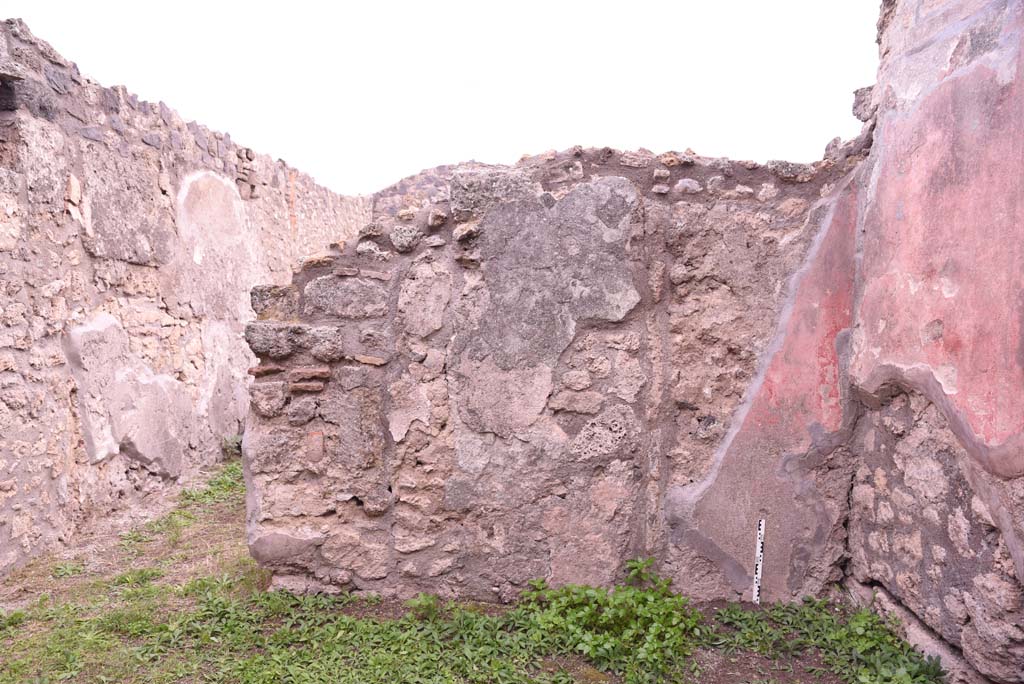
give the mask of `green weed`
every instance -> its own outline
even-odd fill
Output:
[[[0,684],[31,681],[134,682],[194,681],[249,684],[294,683],[434,683],[571,684],[572,674],[550,666],[552,656],[576,656],[630,684],[695,681],[694,651],[698,648],[752,651],[781,660],[760,675],[766,683],[793,667],[785,659],[808,650],[816,650],[826,671],[851,684],[938,684],[945,678],[940,666],[898,639],[889,625],[868,610],[846,613],[821,600],[749,610],[734,604],[706,618],[651,570],[652,564],[640,561],[627,568],[627,583],[609,590],[585,586],[550,587],[536,579],[516,606],[502,615],[488,615],[455,603],[443,607],[436,596],[422,594],[406,603],[411,613],[397,620],[352,616],[346,609],[365,600],[353,595],[294,596],[283,592],[238,592],[238,575],[197,578],[174,588],[152,584],[161,572],[144,568],[121,574],[111,584],[121,592],[91,606],[59,605],[42,598],[29,613],[0,617],[0,649],[10,656],[0,660]],[[32,620],[40,629],[22,639],[14,638],[10,627]]]
[[[79,575],[85,571],[85,567],[81,562],[70,561],[56,564],[51,573],[52,577],[58,579],[71,577]]]
[[[420,593],[414,598],[406,602],[406,605],[410,610],[413,616],[420,620],[434,620],[438,618],[441,612],[441,606],[438,597],[435,595]]]
[[[725,648],[751,650],[772,658],[792,656],[809,649],[816,649],[829,670],[850,684],[923,684],[943,681],[946,674],[937,658],[926,657],[897,636],[894,628],[866,607],[847,615],[826,601],[805,598],[802,603],[774,605],[762,611],[748,611],[734,604],[718,612],[716,617],[719,623],[731,630],[716,636],[716,644]]]
[[[241,461],[233,461],[226,464],[220,472],[209,481],[205,487],[197,490],[184,490],[181,495],[181,501],[184,506],[197,505],[205,505],[223,502],[233,499],[241,499],[244,495],[244,485]]]
[[[509,623],[544,652],[565,655],[581,655],[599,669],[619,673],[627,684],[680,680],[684,677],[690,666],[689,658],[697,647],[703,644],[709,633],[700,613],[691,607],[687,599],[671,592],[668,581],[651,571],[652,559],[631,561],[627,566],[627,584],[610,590],[574,585],[551,589],[541,581],[534,581],[518,608],[508,614]]]
[[[14,611],[6,615],[0,613],[0,630],[16,627],[24,623],[27,619],[26,613],[22,611]]]
[[[812,680],[828,675],[849,684],[941,684],[946,676],[937,660],[924,657],[898,637],[894,628],[869,610],[849,611],[818,600],[751,610],[735,604],[706,616],[670,588],[670,581],[656,574],[654,558],[627,562],[622,585],[609,589],[578,585],[551,587],[543,580],[532,580],[516,605],[497,615],[473,605],[445,604],[436,596],[423,593],[405,603],[409,613],[395,620],[371,616],[393,614],[378,594],[302,595],[264,591],[268,575],[249,558],[238,554],[217,565],[216,574],[171,582],[163,572],[173,566],[135,568],[77,589],[73,599],[55,600],[45,593],[23,611],[0,615],[0,684],[71,681],[76,682],[250,684],[572,684],[581,672],[613,673],[625,684],[698,682],[697,649],[720,649],[728,655],[754,652],[770,660],[756,674],[764,684],[779,681],[774,672],[790,672],[803,654],[816,654],[821,670],[809,672]],[[245,491],[240,463],[230,462],[202,488],[184,492],[174,512],[120,537],[121,552],[129,559],[138,557],[144,544],[148,557],[157,557],[162,544],[177,548],[183,530],[194,524],[238,524],[224,517],[227,510],[238,511]],[[186,560],[189,553],[203,553],[202,540],[191,540],[164,560]],[[85,571],[78,563],[60,563],[49,571],[58,579]],[[573,672],[572,662],[585,669]]]
[[[163,576],[163,572],[157,569],[151,568],[143,568],[139,569],[134,569],[121,574],[114,578],[113,584],[117,586],[134,587],[142,587]]]
[[[149,541],[151,537],[141,530],[130,530],[119,535],[121,549],[130,557],[137,557],[141,552],[141,545]]]

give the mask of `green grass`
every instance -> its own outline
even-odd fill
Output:
[[[551,590],[538,581],[508,613],[492,615],[422,594],[408,603],[409,612],[398,620],[358,617],[345,612],[362,600],[352,595],[296,597],[282,592],[257,592],[234,577],[198,578],[180,586],[155,584],[161,573],[136,571],[115,577],[113,587],[153,587],[154,591],[98,598],[84,605],[58,605],[43,599],[20,617],[0,618],[2,651],[0,682],[63,681],[214,682],[252,684],[448,682],[567,684],[574,681],[569,672],[544,670],[543,663],[552,656],[579,655],[600,670],[618,673],[626,684],[700,681],[692,655],[699,648],[718,648],[730,652],[749,650],[774,659],[788,659],[810,649],[820,654],[824,668],[850,684],[881,683],[905,684],[942,682],[942,670],[897,638],[888,625],[866,609],[847,614],[822,601],[773,606],[758,613],[733,604],[708,618],[654,577],[610,590],[574,585]],[[176,608],[186,598],[191,599],[186,610]]]
[[[612,591],[584,586],[570,586],[550,590],[542,580],[534,581],[518,607],[507,617],[515,629],[526,634],[530,641],[555,654],[579,654],[599,669],[621,673],[626,682],[680,681],[693,668],[691,656],[698,647],[707,644],[714,628],[705,622],[701,613],[691,607],[687,599],[670,591],[668,581],[658,577],[648,570],[651,560],[630,561],[627,583]]]
[[[184,490],[181,495],[181,501],[185,506],[208,505],[223,502],[244,494],[244,484],[242,476],[242,467],[240,461],[231,461],[202,488],[197,490]]]
[[[118,586],[135,587],[142,587],[163,576],[163,572],[157,569],[149,568],[138,568],[121,574],[114,578],[113,584]]]
[[[785,681],[841,681],[847,684],[937,684],[945,678],[941,668],[899,639],[891,626],[867,609],[853,610],[816,600],[752,610],[736,605],[704,613],[670,590],[669,582],[653,573],[650,559],[629,562],[625,582],[611,590],[584,586],[549,587],[538,579],[507,611],[481,610],[479,606],[446,602],[425,593],[405,603],[405,615],[394,617],[392,606],[373,595],[303,596],[264,591],[266,576],[243,552],[227,556],[217,573],[186,577],[166,560],[207,551],[210,520],[231,519],[241,534],[241,469],[231,463],[204,488],[182,497],[178,511],[190,514],[149,524],[145,533],[122,535],[118,546],[126,559],[120,573],[102,580],[71,577],[54,584],[55,593],[77,579],[82,585],[57,600],[44,593],[22,610],[0,615],[0,684],[58,682],[289,684],[415,684],[419,683],[556,684],[599,680],[581,674],[580,666],[614,674],[622,683],[701,682],[700,653],[718,650],[726,659],[750,653],[789,674]],[[181,527],[171,519],[200,527],[162,561],[152,552]],[[133,560],[147,565],[127,568]]]
[[[244,485],[240,460],[229,462],[200,489],[184,489],[179,496],[179,506],[167,514],[149,522],[140,529],[121,534],[121,547],[131,555],[136,556],[140,554],[140,545],[150,542],[157,535],[161,535],[168,546],[175,547],[180,543],[183,531],[195,523],[204,510],[214,505],[240,500],[244,495]],[[225,449],[227,452],[229,440],[225,440]]]
[[[714,645],[732,650],[745,649],[776,659],[783,658],[812,649],[818,653],[827,670],[852,684],[879,682],[906,684],[943,681],[945,674],[937,658],[925,657],[896,635],[896,624],[888,624],[866,607],[847,613],[831,606],[827,601],[805,598],[802,603],[773,605],[761,612],[747,611],[733,604],[717,613],[718,622],[734,631],[715,636]]]

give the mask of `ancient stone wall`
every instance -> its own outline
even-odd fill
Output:
[[[466,165],[423,173],[375,196],[373,217],[356,243],[304,268],[288,287],[256,288],[252,301],[260,319],[247,327],[246,338],[261,360],[244,444],[250,489],[250,542],[253,553],[291,587],[306,582],[410,593],[421,590],[486,600],[510,600],[535,576],[558,582],[611,583],[630,557],[657,555],[682,591],[701,596],[738,595],[750,586],[708,560],[678,562],[678,543],[665,519],[665,493],[698,481],[714,469],[715,451],[767,349],[797,273],[835,230],[836,203],[848,195],[845,185],[835,185],[860,158],[861,144],[852,144],[817,165],[739,163],[672,153],[661,155],[580,149],[528,159],[513,168]],[[823,474],[824,495],[846,501],[850,472],[841,483]],[[841,526],[839,504],[821,514],[821,526]],[[829,574],[825,570],[801,580],[804,590],[819,589]],[[752,528],[743,530],[744,549],[749,550]],[[838,396],[821,401],[838,411]]]
[[[884,0],[879,27],[881,58],[877,85],[857,92],[854,109],[866,126],[857,141],[830,144],[821,163],[758,165],[675,153],[575,149],[525,159],[512,168],[467,164],[425,171],[369,198],[339,198],[300,174],[119,89],[101,89],[14,20],[0,30],[0,574],[100,514],[140,507],[214,459],[243,421],[250,549],[283,587],[345,589],[511,600],[530,578],[609,585],[631,557],[654,556],[677,590],[702,599],[749,597],[757,521],[766,520],[764,597],[784,601],[840,584],[901,616],[914,638],[942,655],[957,681],[1024,683],[1024,133],[1022,3],[1003,0]]]
[[[310,178],[177,115],[165,105],[140,101],[123,88],[104,88],[81,76],[77,68],[31,34],[22,22],[10,20],[0,24],[0,574],[54,543],[69,539],[82,524],[97,516],[136,507],[145,512],[153,497],[220,456],[222,439],[239,434],[247,409],[247,374],[252,358],[241,337],[244,322],[253,317],[247,291],[258,282],[288,282],[297,257],[345,240],[368,220],[366,199],[341,197],[315,185]]]
[[[884,2],[880,27],[881,67],[868,107],[875,108],[875,145],[863,169],[862,220],[856,309],[849,364],[851,386],[865,410],[851,445],[857,464],[851,519],[851,583],[878,591],[917,618],[923,630],[946,641],[984,676],[999,682],[1024,682],[1024,311],[1024,59],[1024,7],[1018,2],[974,0],[914,2]]]
[[[680,558],[710,562],[736,579],[731,590],[750,582],[749,531],[759,517],[767,520],[766,583],[770,595],[796,597],[815,578],[842,579],[856,594],[874,593],[911,625],[912,632],[956,669],[956,680],[1024,682],[1024,460],[1021,408],[1024,403],[1022,205],[1024,94],[1021,90],[1022,6],[1018,3],[985,0],[930,2],[885,1],[879,25],[881,60],[877,86],[858,92],[854,107],[872,138],[871,155],[849,176],[847,193],[834,203],[832,225],[811,257],[779,324],[779,338],[719,449],[714,471],[701,483],[668,491],[667,514]],[[844,482],[852,486],[848,503],[842,496]]]
[[[1021,87],[1022,5],[1004,0],[884,0],[879,27],[881,58],[877,85],[857,92],[854,111],[866,124],[857,142],[830,145],[825,160],[813,166],[739,163],[680,155],[577,150],[527,159],[514,167],[449,166],[411,178],[375,196],[373,215],[357,241],[298,272],[290,285],[253,291],[261,320],[247,327],[247,340],[261,359],[246,436],[250,546],[284,587],[349,587],[506,601],[530,578],[609,584],[630,557],[655,556],[678,590],[701,599],[750,596],[757,521],[767,521],[764,595],[786,601],[839,583],[901,616],[913,637],[943,656],[956,681],[1024,682],[1024,240],[1024,94]]]

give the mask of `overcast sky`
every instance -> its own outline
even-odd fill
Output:
[[[830,138],[854,138],[861,126],[850,114],[853,89],[874,83],[877,53],[874,41],[878,0],[676,0],[669,2],[534,1],[306,2],[115,2],[3,0],[3,13],[24,18],[32,30],[103,85],[123,84],[146,100],[166,102],[184,117],[230,133],[235,141],[289,162],[340,193],[369,193],[427,167],[468,160],[509,164],[525,154],[580,145],[663,151],[690,148],[701,154],[742,159],[818,160]]]

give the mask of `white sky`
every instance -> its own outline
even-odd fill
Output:
[[[874,39],[879,0],[677,0],[669,2],[581,2],[565,0],[362,2],[234,2],[179,0],[163,3],[21,0],[4,0],[0,13],[24,18],[32,30],[103,85],[123,84],[146,100],[165,102],[184,117],[230,133],[235,141],[285,160],[340,193],[369,193],[427,167],[469,160],[510,164],[522,155],[576,145],[662,151],[692,148],[700,154],[741,159],[818,160],[831,137],[854,138],[861,126],[850,113],[853,89],[874,83],[877,54]]]

